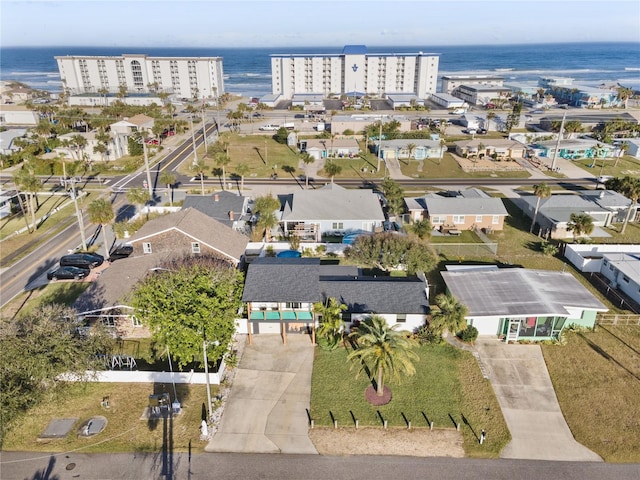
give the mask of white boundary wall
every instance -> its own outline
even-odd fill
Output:
[[[590,244],[567,244],[565,251],[565,258],[582,272],[600,272],[604,254],[611,253],[619,253],[636,254],[640,253],[640,245],[622,244],[600,244],[596,245]]]

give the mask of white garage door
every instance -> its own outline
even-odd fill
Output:
[[[479,335],[497,335],[499,334],[498,330],[500,325],[500,318],[492,317],[487,318],[476,318],[472,319],[469,323],[473,325],[478,331]]]

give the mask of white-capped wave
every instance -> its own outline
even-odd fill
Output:
[[[59,76],[59,74],[51,71],[12,71],[7,74],[7,75],[14,76]]]

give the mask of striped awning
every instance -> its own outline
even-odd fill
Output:
[[[302,321],[307,322],[313,320],[312,312],[308,311],[294,311],[290,310],[284,311],[275,311],[272,310],[268,311],[252,311],[250,317],[250,321],[259,321],[276,322],[280,321],[285,322],[300,322]]]

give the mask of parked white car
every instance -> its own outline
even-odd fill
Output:
[[[276,131],[280,128],[278,127],[280,126],[272,124],[268,124],[260,127],[259,126],[259,130],[264,131]]]

